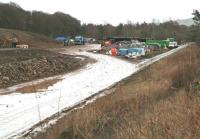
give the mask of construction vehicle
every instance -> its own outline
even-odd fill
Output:
[[[158,46],[161,48],[163,48],[167,47],[167,41],[163,40],[146,40],[145,44],[147,45],[151,45]]]
[[[19,40],[16,34],[14,33],[9,32],[7,31],[8,32],[4,32],[0,34],[0,48],[28,48],[28,45],[24,44],[20,44]]]
[[[13,33],[7,32],[5,32],[1,34],[0,37],[0,47],[5,48],[16,48],[16,45],[20,44],[19,43],[19,41],[17,35]]]
[[[175,42],[175,39],[173,38],[168,38],[165,40],[154,40],[150,39],[150,40],[147,39],[145,43],[145,45],[150,45],[159,46],[161,48],[166,48],[170,46],[168,45],[172,42]]]

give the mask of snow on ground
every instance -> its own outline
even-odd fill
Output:
[[[98,54],[92,54],[83,52],[83,54],[91,57],[99,61],[89,65],[84,69],[74,73],[67,74],[64,76],[64,80],[61,81],[48,88],[45,92],[26,94],[21,94],[19,93],[0,96],[0,138],[6,138],[28,129],[32,126],[36,124],[41,120],[43,120],[48,117],[67,107],[73,106],[82,100],[108,87],[114,83],[119,81],[124,78],[130,75],[136,70],[135,65],[112,57]]]
[[[22,94],[18,93],[5,95],[0,96],[0,138],[8,138],[19,133],[27,130],[39,122],[68,107],[71,107],[79,103],[83,100],[100,91],[129,76],[134,73],[138,70],[156,61],[177,51],[187,46],[183,46],[178,48],[150,59],[144,61],[136,65],[113,57],[98,54],[94,54],[85,52],[81,52],[82,55],[88,56],[97,60],[97,63],[87,65],[87,67],[81,70],[64,75],[63,80],[57,83],[50,87],[44,92],[33,93],[27,94]]]

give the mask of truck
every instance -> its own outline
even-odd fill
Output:
[[[85,45],[85,41],[83,36],[75,36],[75,43],[74,41],[75,45]]]
[[[157,40],[149,39],[151,40],[146,40],[145,44],[147,45],[151,45],[158,46],[161,48],[172,47],[173,44],[175,44],[174,49],[177,45],[177,43],[177,41],[176,43],[174,38],[168,38],[165,40]]]

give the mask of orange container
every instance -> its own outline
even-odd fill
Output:
[[[116,56],[117,54],[117,49],[115,48],[111,48],[111,54],[112,56]]]

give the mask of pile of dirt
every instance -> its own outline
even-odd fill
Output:
[[[75,56],[59,54],[57,53],[39,49],[17,49],[7,50],[5,49],[0,51],[0,88],[4,88],[10,86],[20,83],[46,77],[50,77],[51,76],[60,74],[74,70],[79,68],[83,66],[90,61],[89,60],[89,59],[85,57],[83,59],[77,58]]]

